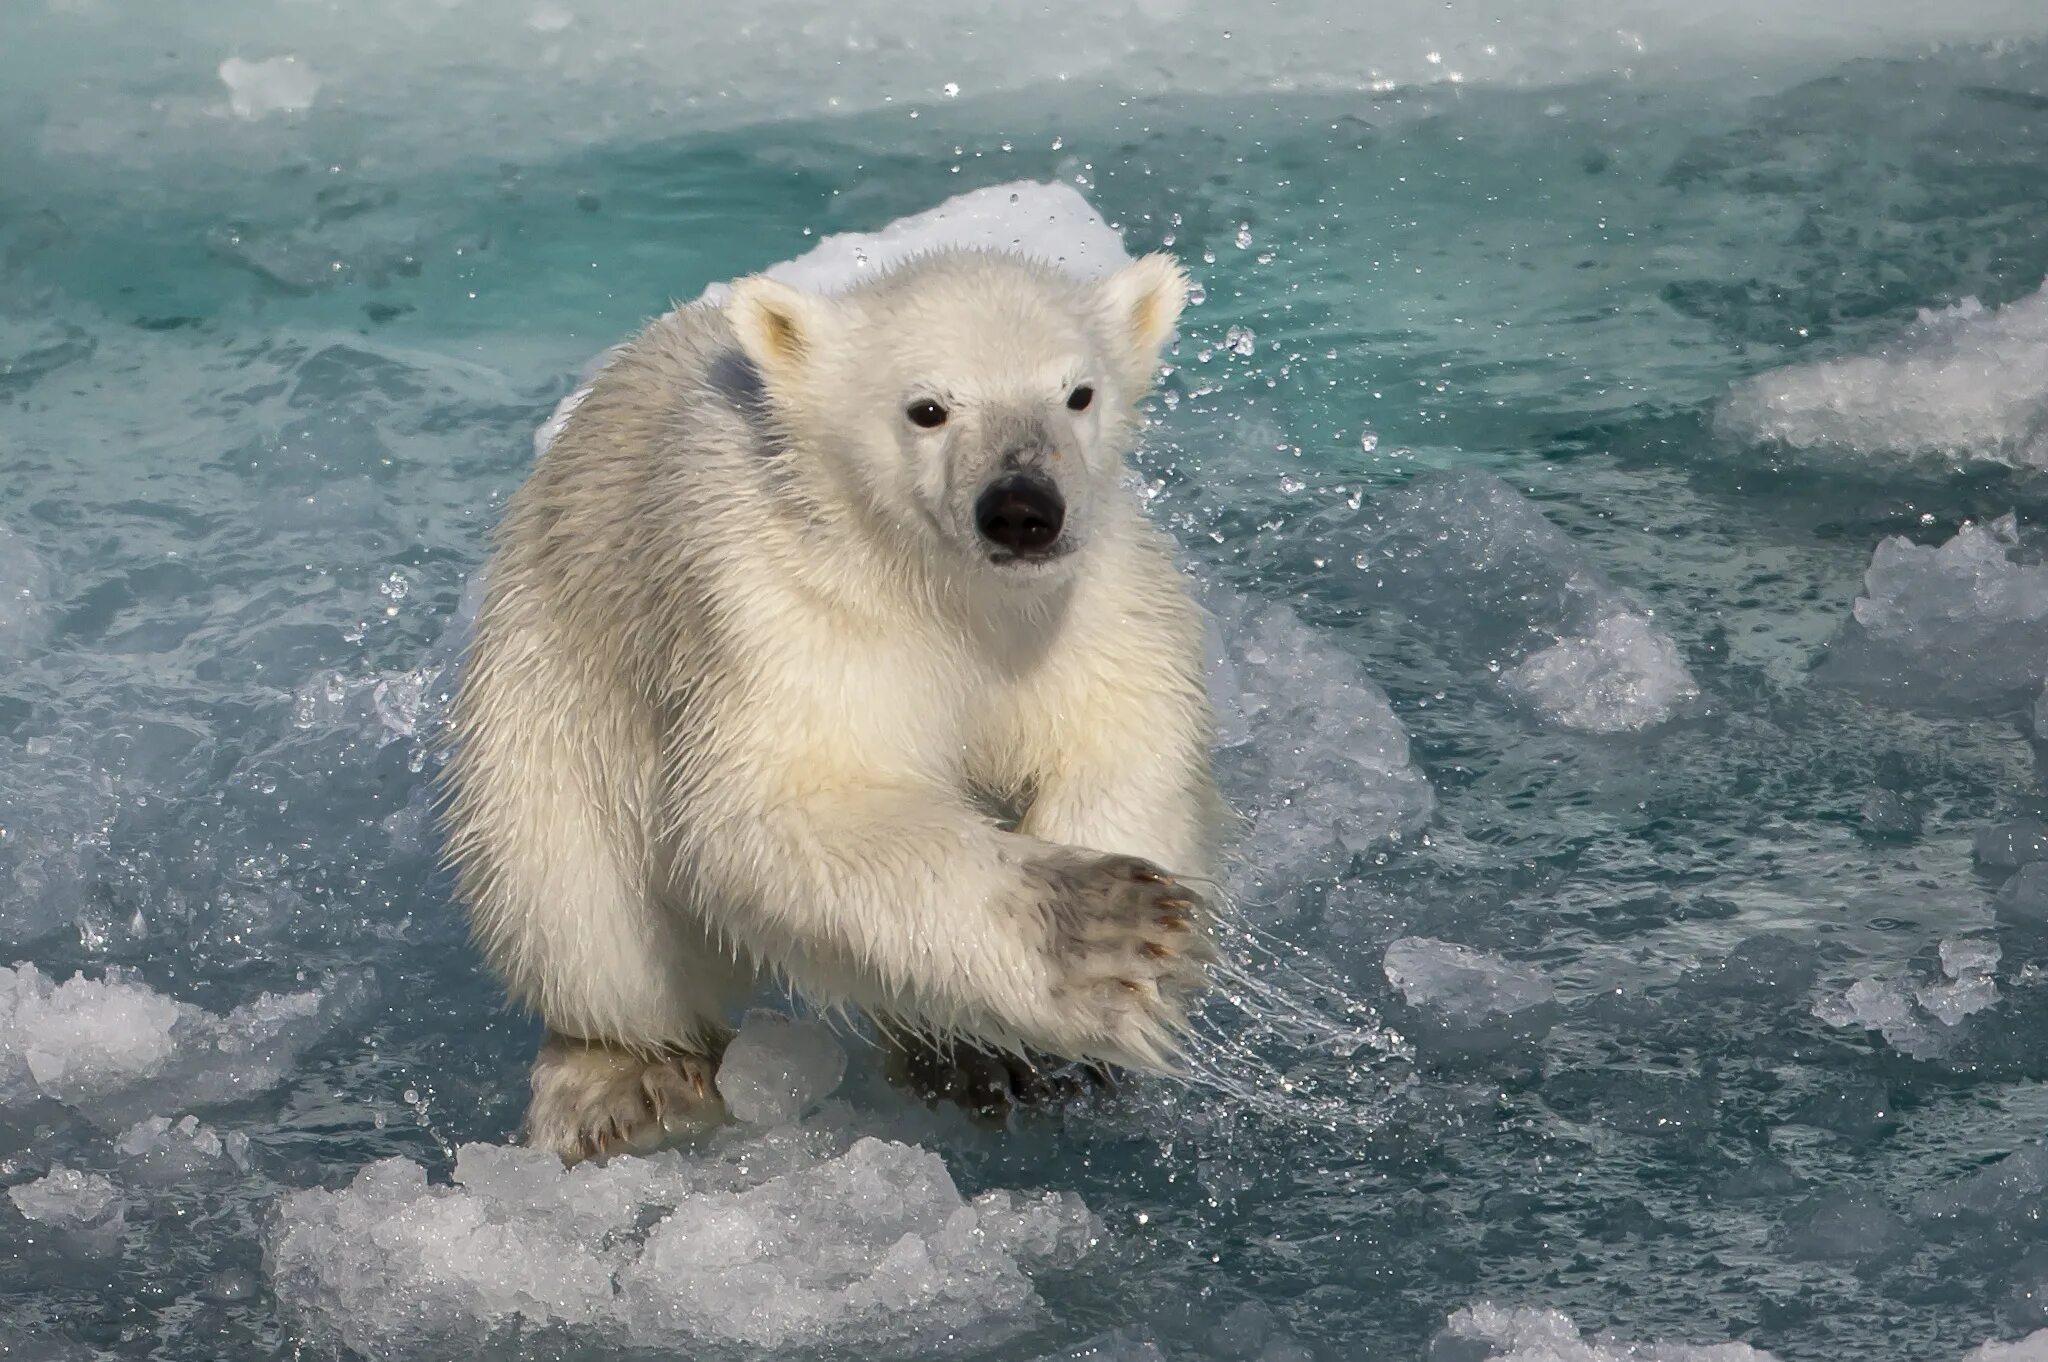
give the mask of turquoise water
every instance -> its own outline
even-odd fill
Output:
[[[1553,1308],[1626,1339],[1748,1343],[1784,1359],[1946,1360],[2048,1324],[2048,1180],[2023,1159],[1992,1184],[1964,1180],[2043,1136],[2048,1009],[2039,936],[1994,903],[2015,861],[1981,853],[1978,835],[2047,813],[2031,719],[2017,707],[1923,713],[1815,677],[1883,536],[1940,544],[1966,519],[2048,510],[2039,474],[2005,464],[1753,443],[1713,415],[1738,380],[1884,344],[1922,308],[2024,301],[2048,274],[2048,43],[2009,40],[1629,77],[1189,96],[1056,86],[731,126],[622,116],[617,128],[410,155],[404,117],[347,103],[217,128],[164,114],[162,164],[86,144],[69,96],[0,155],[0,576],[17,608],[0,617],[0,959],[62,979],[126,968],[150,991],[222,1015],[267,992],[321,999],[260,1081],[89,1091],[0,1071],[0,1182],[23,1188],[61,1165],[110,1178],[127,1210],[97,1245],[0,1202],[0,1352],[166,1358],[328,1356],[338,1334],[265,1257],[288,1191],[343,1186],[372,1160],[402,1154],[445,1180],[457,1145],[508,1137],[536,1028],[504,1008],[465,942],[426,817],[449,627],[540,421],[595,354],[675,298],[977,187],[1025,178],[1074,184],[1136,249],[1171,248],[1201,284],[1138,464],[1198,577],[1299,618],[1298,634],[1383,686],[1436,800],[1426,827],[1353,845],[1314,821],[1372,794],[1269,729],[1225,768],[1277,840],[1247,849],[1246,913],[1281,959],[1404,1033],[1333,1130],[1201,1085],[1143,1084],[1121,1101],[995,1132],[910,1108],[855,1046],[842,1120],[937,1152],[960,1187],[1073,1191],[1102,1222],[1086,1257],[1030,1274],[1039,1303],[900,1345],[933,1355],[1466,1360],[1488,1352],[1440,1330],[1475,1301]],[[1499,683],[1584,569],[1671,637],[1700,694],[1643,731],[1592,734],[1542,722]],[[1555,992],[1536,1021],[1463,1035],[1389,984],[1382,957],[1403,936],[1458,942],[1540,971]],[[1938,943],[1997,941],[1997,1002],[1920,1043],[1816,1015],[1857,979],[1942,979]],[[1566,547],[1481,572],[1397,488],[1442,475],[1496,475],[1560,530]],[[116,1138],[141,1118],[194,1111],[247,1158],[151,1181]],[[480,1356],[612,1356],[602,1329],[499,1321],[463,1341]],[[873,1356],[858,1340],[828,1336],[796,1351]]]

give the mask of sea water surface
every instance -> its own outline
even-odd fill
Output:
[[[942,4],[659,9],[618,2],[160,5],[54,0],[15,7],[0,49],[0,1067],[0,1355],[28,1358],[879,1357],[1584,1362],[1945,1362],[2048,1357],[2048,1287],[2048,788],[2048,533],[2048,16],[2028,4],[1443,7],[1140,3],[981,18]],[[1108,248],[1174,251],[1198,282],[1135,465],[1214,617],[1221,774],[1248,827],[1233,854],[1239,970],[1205,1017],[1197,1075],[995,1131],[899,1096],[857,1035],[754,1017],[728,1076],[735,1124],[700,1147],[568,1173],[509,1146],[537,1026],[506,1007],[465,939],[430,817],[445,707],[491,525],[533,457],[535,430],[601,351],[678,298],[983,189],[946,227],[1100,265]]]

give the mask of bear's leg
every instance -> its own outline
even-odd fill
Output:
[[[963,1040],[940,1040],[906,1028],[890,1028],[884,1035],[890,1078],[926,1103],[951,1102],[977,1117],[999,1121],[1018,1108],[1059,1105],[1114,1086],[1110,1069],[1097,1063],[1067,1061],[1032,1051],[1017,1051],[979,1045]]]
[[[694,1132],[722,1120],[725,1110],[714,1085],[718,1057],[675,1049],[639,1050],[550,1032],[534,1061],[531,1076],[531,1098],[524,1135],[526,1144],[554,1151],[566,1164],[623,1153],[651,1151],[669,1138]]]

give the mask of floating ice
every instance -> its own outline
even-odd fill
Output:
[[[1514,965],[1501,957],[1449,942],[1410,936],[1391,943],[1386,950],[1383,965],[1386,976],[1411,1006],[1435,1008],[1460,1019],[1476,1021],[1491,1016],[1510,1015],[1554,1000],[1554,988],[1538,968]]]
[[[2000,889],[1993,901],[1998,918],[2004,922],[2038,928],[2048,927],[2048,861],[2036,861],[2021,865]]]
[[[1359,582],[1414,619],[1426,619],[1458,657],[1500,675],[1503,686],[1554,726],[1601,732],[1632,730],[1660,723],[1699,690],[1673,643],[1609,583],[1581,549],[1531,502],[1491,474],[1465,473],[1423,477],[1374,501],[1355,530],[1336,535],[1331,549],[1357,566]]]
[[[1926,310],[1895,340],[1871,354],[1777,369],[1737,384],[1719,410],[1720,427],[1743,439],[1774,441],[1794,449],[1831,449],[1857,455],[1894,454],[1999,460],[2025,466],[2048,466],[2048,287],[1998,309],[1987,309],[1974,297],[1941,311]]]
[[[793,1122],[831,1094],[845,1074],[847,1054],[825,1027],[817,1022],[796,1021],[764,1010],[751,1013],[726,1048],[717,1075],[717,1088],[730,1114],[738,1121],[754,1125],[777,1125]]]
[[[239,117],[251,119],[278,112],[299,112],[311,107],[322,83],[320,76],[294,56],[287,55],[259,61],[231,57],[222,61],[217,70],[219,78],[228,89],[231,110]]]
[[[1839,995],[1828,995],[1815,1004],[1812,1014],[1830,1025],[1879,1031],[1896,1049],[1918,1058],[1928,1058],[1941,1052],[1940,1043],[1931,1031],[1913,1014],[1913,999],[1906,985],[1894,980],[1867,978],[1855,982]]]
[[[1606,1334],[1583,1336],[1570,1316],[1553,1309],[1505,1307],[1483,1302],[1455,1312],[1429,1348],[1429,1362],[1773,1362],[1772,1355],[1736,1342],[1700,1346],[1674,1343],[1635,1343]]]
[[[381,0],[334,10],[324,6],[203,7],[170,15],[151,5],[71,0],[32,8],[10,29],[9,102],[45,112],[41,141],[68,152],[140,160],[153,126],[174,152],[215,150],[229,135],[208,125],[192,90],[224,51],[315,53],[333,108],[387,131],[391,153],[432,164],[475,155],[540,158],[607,139],[652,139],[682,131],[936,105],[945,99],[1017,97],[1028,107],[1067,107],[1100,89],[1141,97],[1315,90],[1347,99],[1405,84],[1545,85],[1699,72],[1705,62],[1766,53],[1770,62],[1873,53],[1916,41],[2034,33],[2024,6],[2009,0],[1964,0],[1937,8],[1902,0],[1862,4],[1816,25],[1808,9],[1752,0],[1712,8],[1615,0],[1469,15],[1423,0],[1362,7],[1325,1],[1260,10],[1255,29],[1229,0],[1113,0],[1050,15],[1042,5],[967,9],[938,0],[818,6],[814,0],[771,0],[726,23],[624,0],[439,0],[428,8]],[[88,88],[63,76],[90,42],[98,71]],[[547,112],[506,106],[506,90],[547,89]]]
[[[115,1151],[124,1157],[126,1169],[146,1179],[168,1183],[188,1179],[203,1172],[249,1169],[249,1140],[247,1135],[232,1131],[224,1137],[189,1114],[176,1120],[163,1116],[151,1117],[131,1127],[116,1140]]]
[[[1997,942],[1990,940],[1957,938],[1941,941],[1938,950],[1944,981],[1924,985],[1915,993],[1920,1005],[1945,1025],[1954,1026],[1965,1017],[1995,1005],[1999,998],[1994,976],[2002,953]]]
[[[1882,1255],[1900,1245],[1905,1226],[1880,1197],[1865,1191],[1833,1189],[1815,1194],[1788,1210],[1783,1242],[1787,1252],[1795,1258],[1813,1261],[1859,1261]]]
[[[1961,1362],[2048,1362],[2048,1329],[2042,1329],[2014,1342],[1988,1341],[1966,1355]]]
[[[1946,1224],[1963,1233],[1980,1234],[1990,1227],[2012,1226],[2040,1219],[2043,1193],[2048,1191],[2048,1147],[2030,1143],[1989,1165],[1951,1183],[1922,1194],[1913,1205],[1915,1216],[1938,1227]]]
[[[124,971],[114,970],[98,981],[80,975],[57,985],[30,963],[0,969],[0,1106],[49,1097],[111,1119],[140,1105],[146,1111],[159,1094],[192,1106],[243,1098],[280,1082],[304,1046],[331,1026],[337,1012],[357,1002],[364,984],[352,978],[323,989],[285,995],[266,993],[223,1017],[160,994]]]
[[[815,294],[837,292],[935,249],[992,249],[1018,253],[1055,265],[1077,278],[1090,279],[1108,274],[1130,261],[1121,237],[1077,190],[1066,184],[1017,181],[959,194],[924,212],[898,219],[876,231],[829,235],[806,254],[768,267],[768,277]],[[699,302],[721,303],[730,286],[716,282],[705,289]]]
[[[115,1184],[104,1176],[53,1164],[45,1177],[9,1188],[7,1195],[23,1217],[65,1232],[81,1247],[95,1254],[117,1253],[127,1205]]]
[[[39,641],[43,632],[45,607],[49,589],[48,574],[40,559],[24,540],[4,526],[0,526],[0,660],[18,658]]]
[[[512,1322],[573,1324],[622,1346],[690,1352],[716,1345],[780,1348],[855,1338],[869,1348],[966,1330],[991,1338],[1036,1307],[1027,1270],[1076,1262],[1093,1244],[1097,1225],[1075,1195],[991,1192],[963,1199],[938,1155],[914,1146],[787,1126],[763,1136],[726,1128],[704,1154],[674,1152],[565,1169],[545,1151],[470,1144],[458,1150],[453,1186],[430,1185],[421,1166],[399,1157],[372,1164],[341,1191],[306,1190],[284,1199],[267,1258],[276,1289],[289,1307],[321,1320],[365,1354],[429,1353]]]
[[[1973,838],[1972,855],[1980,866],[1990,869],[2012,870],[2029,863],[2048,859],[2048,825],[2038,819],[2022,818],[1978,830]]]
[[[2048,674],[2048,568],[2026,556],[2016,518],[2010,514],[1988,523],[1966,525],[1939,547],[1917,545],[1902,536],[1886,539],[1876,548],[1851,620],[1818,669],[1821,680],[1891,702],[1931,709],[1983,710],[2014,709],[2033,702]]]
[[[1655,630],[1642,615],[1624,612],[1601,619],[1587,636],[1570,638],[1530,655],[1501,678],[1504,686],[1531,706],[1541,718],[1557,726],[1593,733],[1613,733],[1650,727],[1669,718],[1679,704],[1698,695],[1698,688],[1671,638]]]
[[[1946,1052],[1949,1031],[1968,1017],[1996,1005],[2000,998],[1994,976],[2001,953],[1998,944],[1987,940],[1956,938],[1942,941],[1938,948],[1942,977],[1915,985],[1909,981],[1875,977],[1859,980],[1840,993],[1825,996],[1813,1006],[1813,1014],[1830,1025],[1878,1031],[1896,1049],[1915,1058],[1932,1058]]]
[[[1249,824],[1242,839],[1257,879],[1297,879],[1347,864],[1352,856],[1425,827],[1435,808],[1434,792],[1411,758],[1408,735],[1384,694],[1355,660],[1321,639],[1285,606],[1260,602],[1217,587],[1201,593],[1214,627],[1209,640],[1210,691],[1220,722],[1219,778]]]

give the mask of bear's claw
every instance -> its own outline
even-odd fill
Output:
[[[694,1053],[668,1050],[649,1055],[605,1044],[551,1034],[535,1058],[531,1079],[532,1096],[523,1133],[526,1144],[554,1151],[567,1164],[657,1148],[667,1139],[721,1120],[724,1107],[715,1089],[716,1060]]]
[[[1129,856],[1096,856],[1078,852],[1041,868],[1047,889],[1056,1003],[1083,1032],[1073,1041],[1073,1052],[1118,1062],[1160,1066],[1173,1053],[1189,999],[1207,985],[1206,965],[1218,959],[1214,946],[1197,926],[1209,913],[1200,895],[1154,864]]]

